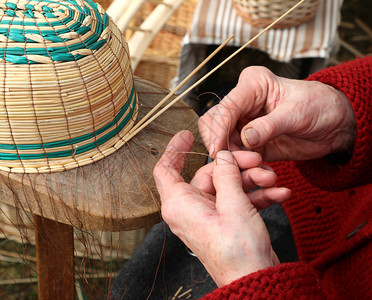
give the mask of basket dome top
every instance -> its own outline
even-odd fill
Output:
[[[17,64],[27,64],[75,61],[85,56],[102,47],[106,41],[108,32],[109,18],[100,5],[90,0],[66,0],[62,1],[46,0],[41,1],[23,0],[2,0],[0,3],[0,15],[1,19],[0,30],[0,60]]]

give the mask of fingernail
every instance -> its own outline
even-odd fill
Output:
[[[278,175],[274,172],[269,170],[265,170],[266,173],[268,174],[272,174],[276,176]]]
[[[216,160],[216,164],[220,165],[229,164],[235,164],[235,160],[231,152],[224,150],[217,152]]]
[[[244,132],[244,134],[250,146],[254,146],[258,144],[259,142],[259,136],[256,130],[252,128],[247,128]]]

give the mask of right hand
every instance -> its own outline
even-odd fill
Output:
[[[273,203],[281,203],[289,199],[291,190],[273,186],[276,181],[276,176],[273,172],[260,168],[261,162],[261,156],[254,152],[241,151],[232,153],[227,151],[219,152],[215,161],[201,168],[195,175],[190,184],[185,182],[181,175],[183,169],[186,156],[193,144],[193,135],[187,131],[182,131],[173,137],[154,169],[154,177],[161,199],[161,210],[163,218],[172,230],[195,254],[205,267],[218,286],[222,286],[251,273],[279,264],[279,260],[272,247],[269,234],[258,210],[269,206]],[[259,186],[263,188],[253,191],[248,190]]]
[[[248,67],[241,74],[237,86],[217,105],[212,108],[199,119],[199,129],[205,144],[213,158],[218,151],[226,149],[233,151],[246,147],[245,148],[261,153],[265,161],[290,160],[306,160],[319,158],[331,153],[348,151],[352,151],[356,133],[356,124],[354,112],[349,101],[342,92],[320,82],[294,80],[278,77],[264,67]]]

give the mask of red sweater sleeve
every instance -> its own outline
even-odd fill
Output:
[[[357,121],[357,135],[352,156],[348,163],[340,167],[330,162],[325,158],[306,162],[298,162],[297,166],[309,182],[321,188],[332,190],[339,190],[362,185],[372,182],[372,57],[359,59],[334,67],[328,68],[310,76],[307,80],[315,80],[332,86],[342,91],[351,102]],[[302,262],[286,263],[250,274],[214,291],[203,298],[207,300],[214,299],[325,299],[324,295],[320,287],[320,277],[310,265]]]
[[[256,272],[244,277],[214,291],[203,298],[204,300],[219,299],[217,300],[226,299],[236,300],[241,299],[324,299],[320,286],[320,279],[313,269],[303,263],[286,263]]]
[[[352,156],[348,163],[341,167],[332,163],[325,158],[321,159],[297,163],[298,167],[309,182],[323,189],[330,190],[341,190],[370,183],[372,183],[372,57],[367,57],[345,63],[338,66],[325,69],[310,76],[307,80],[318,81],[332,86],[337,89],[341,90],[347,97],[351,103],[356,117],[357,125],[357,135]]]

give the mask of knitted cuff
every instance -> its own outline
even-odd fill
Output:
[[[287,263],[256,272],[235,281],[230,284],[220,288],[202,298],[206,300],[217,299],[233,299],[235,300],[242,299],[323,299],[324,297],[320,287],[319,278],[313,269],[306,264],[302,263]]]
[[[333,163],[327,158],[303,162],[298,162],[297,164],[304,176],[313,184],[323,189],[336,191],[370,183],[372,178],[372,101],[372,57],[361,58],[338,66],[325,69],[310,76],[307,80],[319,81],[342,91],[351,102],[356,117],[357,125],[357,135],[352,156],[348,162],[344,165],[340,166]]]

